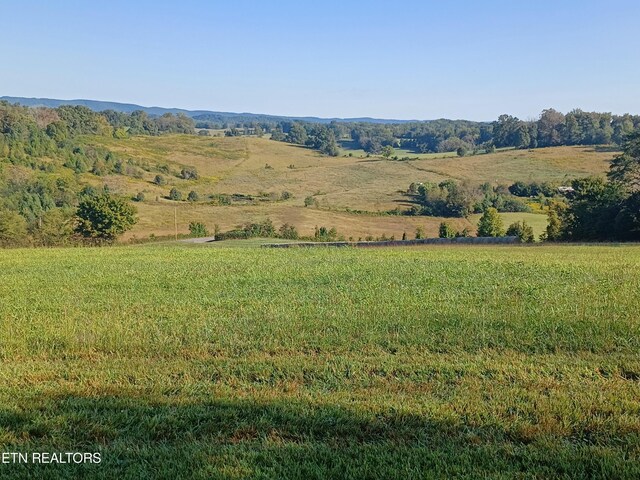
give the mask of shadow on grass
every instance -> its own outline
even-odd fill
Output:
[[[609,153],[607,152],[616,153],[620,153],[622,149],[618,146],[614,145],[597,145],[592,148],[588,149],[588,151]]]
[[[551,438],[531,439],[520,438],[496,426],[472,427],[450,421],[395,412],[379,413],[357,413],[341,407],[277,402],[219,401],[188,403],[175,397],[156,403],[143,399],[115,397],[88,398],[69,396],[51,400],[41,400],[25,411],[0,411],[0,437],[4,452],[101,452],[103,461],[97,465],[0,465],[0,478],[23,478],[177,479],[188,478],[390,478],[638,478],[640,467],[621,439],[612,439],[608,442]]]

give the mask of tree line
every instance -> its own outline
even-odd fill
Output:
[[[555,202],[550,206],[548,214],[548,224],[545,239],[551,241],[640,241],[640,130],[627,137],[623,145],[623,153],[615,158],[611,163],[607,178],[593,177],[577,179],[572,182],[572,192],[566,202]]]
[[[416,153],[471,152],[491,152],[496,148],[533,148],[557,146],[622,144],[626,136],[640,127],[640,115],[614,115],[610,113],[588,112],[577,109],[565,114],[552,109],[545,109],[537,119],[526,121],[506,114],[491,122],[479,122],[443,119],[431,121],[381,124],[362,122],[357,123],[334,121],[328,124],[320,124],[298,121],[283,121],[259,124],[252,122],[246,125],[249,132],[258,127],[261,132],[271,133],[271,139],[318,148],[312,140],[320,133],[334,137],[337,141],[346,141],[351,143],[350,147],[364,150],[368,154],[383,154],[385,147],[400,148]]]

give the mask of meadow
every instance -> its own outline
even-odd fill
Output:
[[[120,139],[105,137],[85,137],[85,144],[105,147],[128,159],[148,163],[151,169],[143,172],[140,178],[118,175],[100,177],[85,173],[84,180],[99,187],[106,183],[115,192],[133,196],[142,191],[146,200],[137,204],[140,221],[123,239],[170,235],[174,230],[174,210],[178,209],[178,229],[185,234],[191,221],[204,222],[211,230],[216,223],[225,231],[249,221],[261,222],[269,216],[277,226],[286,223],[295,225],[301,235],[312,235],[316,226],[334,227],[346,237],[363,238],[369,235],[401,237],[404,232],[411,236],[420,225],[428,236],[437,236],[441,218],[380,215],[395,209],[406,210],[412,205],[405,193],[411,182],[439,182],[449,179],[476,184],[484,182],[509,184],[518,180],[570,182],[573,178],[604,174],[616,152],[590,147],[558,147],[529,150],[505,150],[462,158],[449,154],[425,154],[411,160],[398,160],[359,156],[358,151],[345,150],[343,156],[327,157],[307,148],[256,137],[202,137],[190,135],[167,135],[158,137],[143,136]],[[239,194],[252,196],[258,200],[248,203],[233,203],[231,207],[214,205],[207,198],[213,194]],[[202,199],[194,203],[169,201],[166,197],[173,186],[185,196],[193,189]],[[177,176],[184,167],[195,167],[201,177],[196,180],[183,180]],[[159,165],[169,169],[166,186],[158,186],[153,183]],[[449,219],[456,229],[475,228],[475,222],[464,219]],[[311,196],[315,204],[305,208],[304,199]],[[290,194],[290,199],[278,199],[284,190]],[[547,222],[542,215],[530,223]],[[516,221],[528,217],[522,214]]]
[[[307,249],[279,250],[166,243],[123,247],[0,251],[0,444],[3,451],[99,451],[104,459],[100,465],[0,465],[1,478],[102,478],[106,479],[255,478],[636,478],[640,476],[640,266],[640,247],[633,245],[575,245],[428,247],[385,249]]]

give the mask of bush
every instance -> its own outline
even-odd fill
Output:
[[[161,175],[156,175],[153,182],[154,183],[157,185],[162,186],[166,184],[166,179]]]
[[[278,232],[279,233],[279,237],[286,239],[290,239],[294,240],[299,238],[299,235],[295,226],[284,223],[280,228]]]
[[[467,238],[472,236],[470,229],[467,227],[466,226],[463,230],[456,233],[456,237],[460,237]]]
[[[181,170],[180,177],[186,180],[192,180],[190,179],[196,180],[200,177],[196,169],[192,167],[187,167],[189,168],[184,168]]]
[[[316,203],[314,198],[312,197],[314,196],[307,196],[304,200],[304,206],[307,207],[314,205]]]
[[[453,238],[457,236],[455,231],[451,226],[451,225],[446,222],[441,222],[439,228],[439,237],[442,238]]]
[[[316,227],[314,237],[315,240],[321,242],[327,242],[336,241],[338,237],[338,232],[333,226],[330,230],[323,226],[320,227]]]
[[[190,222],[189,227],[190,235],[194,237],[205,237],[209,236],[209,233],[206,227],[203,223],[199,222]]]
[[[176,201],[178,201],[182,200],[182,193],[179,191],[174,187],[175,188],[172,188],[169,194],[169,199]]]
[[[259,237],[275,237],[275,228],[272,221],[268,218],[261,223],[250,223],[244,225],[243,230],[247,236],[244,238]]]
[[[533,228],[529,225],[523,220],[522,222],[515,222],[510,225],[509,226],[506,232],[506,235],[511,236],[517,236],[522,242],[527,243],[534,243],[534,235]]]
[[[145,200],[145,196],[143,192],[138,192],[133,198],[133,200],[137,202],[141,202]]]
[[[194,191],[190,191],[188,195],[187,200],[190,202],[194,202],[198,201],[200,197],[199,197],[198,193]]]

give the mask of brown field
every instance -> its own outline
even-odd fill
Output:
[[[448,178],[472,182],[511,183],[517,180],[530,181],[569,181],[573,178],[604,173],[614,153],[588,147],[560,147],[530,150],[510,150],[468,157],[429,158],[405,161],[386,160],[381,158],[327,157],[309,149],[261,138],[241,137],[230,138],[174,135],[159,137],[135,137],[124,140],[96,137],[86,138],[90,144],[101,145],[137,161],[146,161],[152,168],[140,178],[113,176],[100,179],[87,174],[88,181],[107,183],[114,191],[125,194],[145,193],[146,200],[138,205],[140,222],[125,238],[172,234],[174,230],[174,211],[177,207],[179,231],[186,234],[190,220],[202,221],[211,228],[216,224],[225,230],[249,221],[260,221],[269,216],[277,226],[285,222],[295,225],[301,234],[311,234],[316,226],[336,227],[340,234],[356,238],[371,235],[401,236],[404,231],[411,237],[417,226],[421,225],[429,235],[435,235],[441,219],[434,218],[379,215],[397,207],[407,209],[411,204],[403,193],[411,182],[440,181]],[[206,197],[212,194],[239,194],[265,197],[262,201],[249,205],[216,206],[209,203]],[[166,200],[169,190],[175,186],[186,196],[192,189],[203,199],[193,204]],[[172,173],[166,176],[167,185],[160,187],[152,183],[158,165],[167,165]],[[196,167],[201,177],[193,182],[176,177],[183,167]],[[286,201],[264,200],[268,194],[279,195],[285,190],[294,196]],[[458,228],[473,226],[467,219],[449,220]],[[304,207],[304,198],[312,195],[318,206]],[[533,219],[539,232],[541,219]],[[347,209],[362,211],[355,214]],[[531,215],[518,214],[525,218]]]

